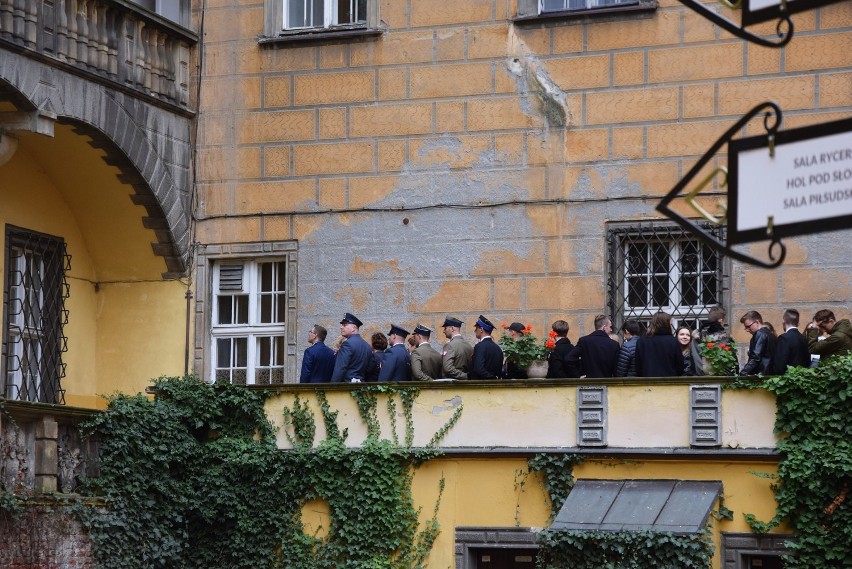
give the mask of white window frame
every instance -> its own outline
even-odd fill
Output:
[[[672,315],[672,325],[676,327],[682,323],[694,329],[712,307],[724,302],[723,296],[726,289],[726,257],[710,251],[716,258],[717,268],[709,269],[700,261],[694,271],[682,271],[681,260],[685,243],[693,243],[700,259],[709,248],[707,244],[681,230],[661,227],[659,231],[663,237],[656,239],[655,225],[651,224],[641,229],[621,231],[609,238],[618,240],[616,257],[608,264],[612,280],[616,286],[610,285],[608,295],[615,322],[620,325],[627,319],[634,319],[647,324],[656,312],[663,311]],[[664,273],[653,272],[653,245],[657,243],[666,245],[668,252],[668,261],[665,274],[668,278],[667,303],[663,305],[653,304],[653,277]],[[631,271],[628,253],[632,236],[652,235],[647,241],[646,258],[641,270]],[[646,303],[642,305],[631,305],[630,277],[644,278],[646,285]],[[696,304],[684,304],[682,296],[682,279],[684,275],[696,277]],[[717,284],[716,298],[706,304],[703,300],[704,294],[704,277],[713,277]],[[611,246],[608,254],[613,255]]]
[[[539,4],[539,13],[576,11],[582,11],[608,7],[615,7],[623,5],[627,5],[638,4],[637,0],[559,0],[564,6],[557,8],[545,9],[545,0],[538,0]]]
[[[562,6],[546,8],[544,0],[518,0],[517,15],[519,19],[536,19],[540,17],[546,18],[589,14],[593,16],[596,12],[605,13],[623,10],[628,11],[637,9],[646,10],[656,9],[658,0],[557,0]]]
[[[685,243],[693,243],[697,249],[700,255],[707,246],[697,240],[679,239],[673,239],[650,244],[646,252],[646,257],[643,264],[645,271],[631,273],[629,263],[627,259],[627,250],[630,245],[625,242],[622,246],[622,252],[625,257],[625,276],[623,286],[623,294],[625,299],[625,306],[629,307],[634,315],[638,312],[641,318],[651,318],[657,311],[664,311],[670,314],[675,314],[683,307],[682,300],[682,277],[687,276],[695,276],[697,285],[696,295],[699,299],[703,297],[704,287],[703,275],[713,275],[715,271],[699,266],[696,271],[685,272],[681,270],[681,259]],[[630,278],[643,278],[647,286],[646,292],[647,296],[644,306],[629,304],[630,298]],[[669,283],[667,294],[668,304],[658,306],[653,303],[655,280],[656,276],[667,276]],[[661,244],[666,246],[668,253],[668,261],[665,273],[653,272],[653,248],[654,244]],[[711,306],[716,306],[716,301],[709,305],[702,305],[701,314],[706,314]]]
[[[356,14],[356,16],[362,16],[364,18],[349,22],[339,22],[339,16],[338,1],[334,0],[323,0],[323,23],[322,28],[328,28],[336,26],[366,26],[367,18],[367,14]],[[299,25],[289,22],[289,16],[290,12],[287,8],[289,4],[294,2],[303,4],[306,12],[313,6],[313,0],[282,0],[283,6],[282,10],[283,14],[282,22],[283,30],[314,29],[318,26]],[[349,0],[350,6],[353,12],[357,12],[358,0]]]
[[[299,1],[310,5],[310,0],[264,0],[264,14],[265,18],[264,35],[269,38],[292,34],[305,34],[326,31],[331,33],[342,30],[374,30],[378,28],[379,0],[366,0],[365,14],[358,14],[359,21],[338,23],[339,18],[337,0],[323,0],[323,22],[321,26],[300,26],[288,21],[289,15],[286,4],[291,1]],[[351,4],[357,5],[357,0],[349,0]]]
[[[261,355],[260,342],[268,338],[278,338],[285,339],[287,322],[286,312],[287,278],[287,260],[284,256],[250,260],[227,260],[213,264],[213,301],[211,307],[211,381],[224,380],[223,373],[228,373],[227,381],[234,383],[234,372],[245,369],[245,385],[257,384],[257,370],[268,369],[273,382],[276,368],[280,370],[282,381],[285,368],[286,352],[286,341],[282,341],[280,348],[276,342],[271,343],[267,361],[260,361]],[[220,323],[220,301],[221,297],[246,298],[246,322]],[[219,339],[246,340],[246,359],[244,367],[235,365],[233,343],[229,356],[230,364],[227,368],[219,367]],[[222,268],[242,266],[242,288],[238,291],[220,291],[220,277]],[[262,305],[261,300],[265,295],[272,298],[270,315],[285,314],[283,321],[272,318],[272,322],[262,322]],[[273,265],[272,276],[272,289],[261,290],[260,269],[267,264]],[[279,282],[277,267],[283,263],[284,282]],[[233,313],[237,310],[235,302],[231,308]],[[284,349],[284,353],[279,353],[278,349]]]
[[[283,354],[284,360],[283,383],[298,383],[296,326],[297,312],[297,285],[298,243],[294,241],[268,241],[266,242],[222,244],[207,244],[196,253],[195,331],[193,365],[193,372],[207,381],[215,381],[217,362],[216,339],[227,337],[243,337],[253,348],[247,359],[246,385],[258,384],[255,367],[257,352],[256,338],[276,334],[283,334]],[[273,323],[257,326],[230,324],[218,325],[218,299],[216,293],[219,289],[219,265],[259,263],[272,261],[286,262],[285,305],[284,323]],[[248,291],[254,286],[249,279],[257,279],[256,271],[247,270],[248,276],[243,278],[242,289]],[[251,306],[256,307],[257,298]]]

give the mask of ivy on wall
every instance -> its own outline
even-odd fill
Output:
[[[360,448],[345,447],[346,431],[337,426],[337,412],[332,410],[322,392],[317,392],[328,438],[315,445],[316,425],[312,408],[297,397],[284,413],[287,436],[295,448],[287,452],[277,449],[272,425],[264,413],[264,401],[270,394],[224,384],[209,384],[194,378],[162,378],[156,381],[157,399],[119,395],[111,399],[107,411],[87,423],[85,432],[99,436],[101,448],[101,475],[90,482],[89,491],[106,499],[106,508],[78,508],[90,532],[98,566],[105,569],[226,567],[231,568],[350,569],[422,568],[439,530],[436,517],[441,493],[430,518],[421,529],[411,495],[413,467],[437,453],[434,449],[412,449],[413,425],[410,419],[417,388],[390,386],[352,391],[368,426],[369,436]],[[400,397],[406,422],[406,446],[399,445],[395,431],[391,440],[382,439],[375,410],[379,392],[391,399]],[[324,499],[330,510],[330,526],[323,538],[303,533],[301,506],[313,499]],[[462,411],[459,407],[447,425],[455,424]]]
[[[551,511],[549,522],[555,518],[574,486],[575,481],[572,468],[584,462],[583,456],[571,454],[558,454],[538,453],[528,461],[528,468],[530,472],[539,472],[542,476]]]
[[[538,569],[622,569],[699,568],[710,567],[714,548],[708,531],[692,535],[676,535],[666,532],[640,531],[575,531],[547,529],[539,533],[538,540],[540,547],[536,562]],[[583,462],[583,457],[578,455],[541,453],[528,460],[529,472],[541,472],[551,507],[550,522],[555,518],[574,486],[573,468]]]
[[[811,569],[815,567],[849,567],[852,560],[852,462],[852,354],[821,363],[818,368],[792,368],[783,376],[766,378],[741,387],[762,387],[775,394],[777,407],[775,431],[782,436],[777,445],[781,458],[776,479],[772,487],[776,494],[777,510],[772,520],[763,523],[750,514],[744,515],[755,533],[764,533],[778,526],[785,518],[794,527],[796,540],[786,544],[790,553],[785,560],[785,567],[792,569]]]
[[[713,548],[708,531],[689,535],[675,535],[664,532],[642,531],[559,531],[545,530],[539,534],[540,551],[537,561],[537,568],[554,569],[689,569],[710,568]]]
[[[7,432],[14,433],[19,429],[10,415],[6,411],[2,401],[0,401],[0,448],[0,522],[12,522],[18,519],[22,512],[21,502],[23,498],[24,491],[21,468],[14,442]],[[10,460],[13,456],[16,460]]]

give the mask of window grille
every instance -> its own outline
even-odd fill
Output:
[[[287,288],[287,260],[244,261],[239,264],[224,262],[214,265],[214,277],[213,288],[215,301],[213,305],[212,345],[214,366],[212,380],[242,385],[261,384],[283,384],[287,351],[286,332],[288,307]]]
[[[2,364],[4,376],[4,393],[6,398],[27,401],[64,404],[64,391],[61,387],[61,380],[65,375],[65,365],[62,361],[62,354],[67,351],[67,339],[62,332],[68,321],[68,312],[64,307],[70,291],[65,277],[70,268],[70,259],[63,239],[8,226],[6,230],[5,285],[4,311],[6,324],[3,341]]]
[[[608,270],[608,302],[615,329],[619,329],[625,320],[633,319],[646,326],[655,312],[662,311],[672,314],[672,326],[686,325],[696,330],[711,308],[724,303],[725,264],[723,255],[687,233],[680,226],[650,224],[638,226],[610,228],[607,233]],[[707,225],[705,229],[723,241],[723,228]]]

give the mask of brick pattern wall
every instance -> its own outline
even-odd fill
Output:
[[[569,320],[572,338],[587,331],[605,303],[604,229],[607,221],[655,218],[654,206],[722,132],[749,108],[770,97],[783,107],[785,128],[848,117],[852,111],[852,4],[846,2],[795,15],[796,37],[783,51],[749,44],[717,28],[675,0],[661,0],[656,11],[521,25],[510,21],[517,12],[514,0],[382,0],[378,10],[384,33],[373,39],[259,45],[256,39],[263,29],[264,8],[261,0],[211,0],[206,3],[198,156],[199,204],[198,242],[221,243],[295,239],[299,241],[299,338],[316,320],[331,328],[345,310],[357,313],[372,331],[393,322],[438,326],[447,312],[470,318],[484,312],[497,321],[523,320],[540,333],[557,317]],[[731,317],[753,308],[778,325],[785,306],[798,306],[804,317],[826,304],[840,314],[849,314],[850,263],[842,245],[850,236],[845,232],[788,240],[789,256],[782,270],[768,271],[735,265],[730,284]],[[766,244],[754,244],[750,253],[766,258]],[[738,21],[740,15],[717,5],[725,17]],[[753,29],[769,35],[774,27],[766,23]],[[727,162],[721,155],[708,168]],[[757,122],[747,132],[760,132]]]
[[[16,521],[0,516],[0,534],[3,538],[0,542],[0,567],[7,569],[92,569],[94,565],[91,550],[91,544],[86,533],[75,514],[65,507],[45,504],[25,507],[23,513]]]

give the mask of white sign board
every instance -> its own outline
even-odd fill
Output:
[[[818,7],[847,0],[787,0],[783,3],[782,0],[743,0],[742,8],[743,25],[747,26],[752,24],[770,20],[774,20],[800,12],[816,9]]]
[[[776,137],[774,156],[770,156],[767,136],[735,140],[730,143],[729,160],[730,207],[728,224],[731,242],[745,242],[768,238],[766,229],[771,223],[779,235],[793,235],[839,228],[837,224],[852,228],[852,119],[804,128],[779,132]]]

